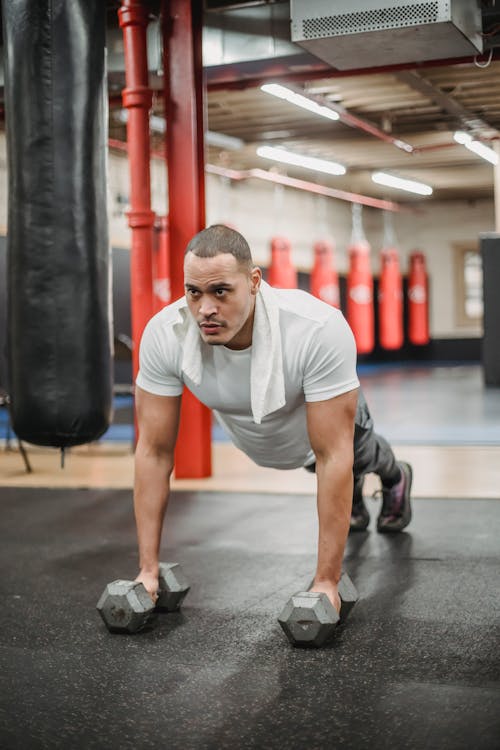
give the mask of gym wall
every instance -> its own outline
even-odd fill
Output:
[[[265,267],[269,258],[269,243],[272,236],[284,233],[292,242],[293,260],[303,274],[311,268],[313,242],[319,238],[333,239],[336,247],[336,262],[339,273],[345,275],[348,264],[347,250],[351,232],[351,207],[349,203],[325,198],[252,180],[233,184],[216,176],[207,175],[207,224],[226,220],[246,236],[252,248],[256,262]],[[416,204],[418,210],[391,214],[400,253],[403,273],[407,272],[409,252],[417,248],[425,251],[430,279],[430,328],[433,341],[440,342],[435,357],[474,359],[479,357],[482,330],[480,325],[461,325],[456,312],[456,283],[454,245],[466,242],[479,246],[479,234],[494,230],[494,210],[493,199],[470,202],[449,202],[443,203],[423,201]],[[111,151],[109,159],[109,207],[110,239],[113,247],[114,315],[115,336],[130,335],[129,293],[130,283],[128,278],[130,233],[125,212],[128,206],[129,182],[127,158]],[[5,247],[7,195],[5,135],[0,133],[0,385],[5,378]],[[363,212],[364,231],[372,247],[372,268],[375,275],[379,272],[378,254],[383,241],[383,214],[378,210],[365,208]],[[151,163],[153,210],[164,214],[167,201],[167,185],[165,163],[156,159]],[[115,362],[115,380],[126,383],[128,366],[123,360]]]

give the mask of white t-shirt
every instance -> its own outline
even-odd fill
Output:
[[[250,377],[251,349],[237,350],[201,343],[202,362],[203,366],[201,382],[198,386],[182,372],[182,344],[174,330],[174,322],[179,320],[179,310],[187,307],[185,297],[166,307],[151,319],[145,329],[140,346],[140,369],[136,381],[138,386],[154,395],[179,396],[185,384],[199,400],[213,410],[219,422],[237,446],[259,465],[284,469],[291,469],[310,464],[315,460],[309,441],[306,420],[306,403],[326,400],[357,388],[359,384],[356,372],[356,349],[353,335],[341,312],[303,291],[274,289],[278,303],[285,388],[285,406],[265,416],[260,424],[254,423],[250,401]]]

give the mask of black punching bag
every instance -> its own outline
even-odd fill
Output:
[[[5,55],[5,91],[9,180],[8,237],[8,362],[12,425],[18,437],[35,444],[62,447],[82,444],[99,438],[109,425],[112,401],[110,258],[106,211],[107,105],[105,58],[105,3],[99,0],[2,0]]]

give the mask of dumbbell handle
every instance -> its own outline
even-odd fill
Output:
[[[156,599],[155,604],[157,610],[162,611],[172,612],[179,609],[180,605],[190,589],[187,579],[178,563],[159,562],[158,584],[158,588],[156,592]]]

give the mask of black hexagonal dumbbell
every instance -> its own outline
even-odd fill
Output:
[[[280,615],[278,621],[291,643],[296,646],[320,647],[333,635],[338,623],[345,620],[358,598],[358,593],[347,573],[343,573],[339,582],[338,590],[341,601],[341,610],[339,614],[325,594],[308,591],[298,593],[292,596],[285,606]]]
[[[116,580],[107,585],[97,604],[97,609],[110,632],[135,633],[150,624],[158,611],[172,612],[178,610],[189,589],[189,585],[185,576],[180,567],[177,563],[160,563],[159,570],[159,583],[158,598],[155,605],[142,583],[126,580]]]

